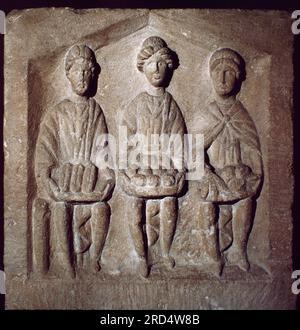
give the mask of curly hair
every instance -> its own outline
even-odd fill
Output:
[[[167,64],[170,69],[174,70],[178,68],[179,64],[179,60],[177,54],[168,47],[165,41],[161,37],[153,36],[146,39],[143,43],[142,48],[139,53],[137,57],[137,67],[139,71],[143,72],[143,68],[146,60],[155,54],[158,54]]]
[[[75,61],[79,58],[81,58],[85,60],[89,63],[90,68],[94,70],[98,68],[98,64],[94,53],[88,46],[84,45],[75,45],[71,47],[66,56],[65,63],[65,69],[67,73],[71,68]]]

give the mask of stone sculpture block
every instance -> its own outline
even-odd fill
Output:
[[[291,291],[293,228],[292,208],[293,196],[293,156],[292,129],[293,67],[292,63],[293,43],[289,14],[285,12],[187,9],[150,10],[144,9],[112,10],[102,9],[76,10],[68,8],[45,8],[11,12],[8,17],[5,39],[5,112],[4,116],[5,188],[5,270],[7,278],[6,309],[250,309],[295,309],[295,297]],[[186,153],[190,151],[201,157],[196,165],[202,166],[202,175],[193,178],[186,162]],[[164,138],[176,156],[164,159],[165,151],[154,158],[152,147],[163,144]],[[202,137],[203,148],[186,147],[187,135]],[[123,164],[124,153],[128,156]]]

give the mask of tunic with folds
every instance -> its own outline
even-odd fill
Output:
[[[125,110],[121,121],[121,125],[126,126],[128,137],[132,136],[136,134],[143,134],[150,142],[151,135],[156,134],[160,136],[163,134],[170,136],[172,134],[177,134],[183,139],[186,130],[184,120],[181,112],[177,104],[173,98],[172,95],[167,92],[160,96],[152,96],[145,92],[143,92],[134,99]]]
[[[202,119],[206,127],[201,131],[204,135],[204,141],[209,163],[217,172],[227,166],[246,165],[252,170],[256,178],[252,188],[243,198],[250,198],[256,194],[262,179],[263,171],[262,162],[262,158],[259,139],[256,128],[249,114],[240,101],[236,100],[234,104],[226,111],[222,111],[216,102],[212,102],[206,110]],[[221,207],[218,221],[219,225],[219,238],[220,250],[224,251],[232,244],[233,238],[232,220],[237,212],[232,209],[230,205],[221,205]],[[215,201],[222,202],[222,198],[217,197]],[[241,199],[237,198],[234,202],[237,202]],[[239,207],[244,207],[242,203]],[[214,202],[213,197],[210,201]],[[248,212],[246,208],[244,212]]]
[[[247,165],[251,168],[252,172],[259,176],[262,176],[262,160],[259,139],[256,128],[251,118],[241,102],[237,100],[229,110],[223,113],[216,102],[212,102],[205,111],[203,120],[206,125],[203,130],[205,147],[209,159],[209,163],[216,169],[222,169],[226,166],[232,165],[233,166],[241,164]]]
[[[76,104],[69,100],[64,100],[55,107],[47,112],[40,126],[39,135],[37,141],[35,159],[35,170],[38,188],[41,197],[49,198],[49,185],[44,181],[45,175],[49,177],[51,168],[60,166],[65,163],[78,164],[83,164],[92,163],[99,168],[104,165],[100,163],[102,159],[99,155],[105,142],[105,138],[104,134],[107,134],[107,128],[103,112],[98,104],[91,98],[86,103]]]

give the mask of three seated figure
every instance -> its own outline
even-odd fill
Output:
[[[115,174],[107,162],[107,127],[103,112],[94,99],[100,67],[92,50],[84,45],[75,45],[68,52],[65,59],[65,71],[72,88],[73,94],[45,113],[40,126],[34,161],[37,192],[33,202],[32,219],[33,271],[44,274],[53,269],[73,277],[83,268],[99,272],[102,252],[108,232],[110,217],[110,208],[107,202],[115,186]],[[129,139],[143,135],[143,140],[137,139],[135,147],[127,144],[129,159],[127,168],[119,170],[119,184],[127,196],[127,219],[134,249],[138,257],[138,273],[143,277],[148,277],[151,264],[147,250],[159,241],[159,252],[164,264],[170,268],[174,267],[175,262],[170,253],[178,215],[178,196],[183,190],[186,172],[182,160],[186,125],[180,109],[170,93],[166,90],[179,63],[176,53],[170,49],[162,38],[153,35],[144,41],[137,59],[137,69],[146,76],[147,89],[135,97],[124,111],[120,125],[126,128]],[[204,175],[197,185],[196,192],[204,209],[205,219],[199,219],[215,229],[208,239],[213,241],[208,252],[217,264],[217,273],[221,273],[225,261],[245,271],[249,269],[247,254],[247,242],[254,217],[255,203],[262,183],[263,169],[259,138],[254,124],[247,111],[237,97],[246,74],[244,59],[232,49],[224,48],[213,53],[209,65],[215,95],[215,99],[204,112],[202,119],[206,126],[203,132],[206,161]],[[177,159],[170,159],[166,164],[160,155],[154,162],[149,150],[138,159],[129,158],[131,152],[145,142],[147,146],[151,146],[153,136],[160,138],[175,138],[174,152],[182,152]]]

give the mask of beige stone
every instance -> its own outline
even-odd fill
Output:
[[[145,309],[295,309],[295,295],[291,293],[292,254],[293,148],[292,141],[293,39],[290,30],[290,16],[287,12],[189,9],[151,10],[142,9],[122,10],[95,9],[76,11],[68,8],[12,11],[8,17],[5,39],[5,109],[4,132],[5,168],[5,270],[7,278],[6,309]],[[126,126],[130,134],[177,134],[182,140],[185,133],[204,135],[205,161],[204,176],[196,180],[188,180],[189,170],[173,164],[168,169],[132,165],[125,169],[111,169],[101,163],[101,153],[106,150],[105,133],[118,137],[120,125]]]

